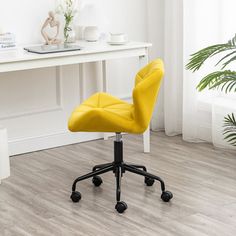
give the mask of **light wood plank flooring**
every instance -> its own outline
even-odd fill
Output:
[[[188,236],[236,236],[236,152],[232,151],[216,150],[209,144],[195,144],[183,142],[181,136],[173,137],[168,137],[162,132],[151,134],[151,154],[143,154],[142,137],[129,135],[124,136],[125,160],[146,165],[149,171],[160,176],[165,180],[168,190],[173,191],[174,197],[170,203],[163,203],[160,198],[160,186],[157,182],[151,187],[146,187],[143,182],[143,178],[127,172],[122,180],[122,200],[126,201],[129,207],[124,215],[120,215],[114,210],[115,200],[115,180],[112,173],[103,175],[103,185],[98,188],[94,188],[90,180],[84,181],[78,184],[78,189],[82,194],[82,200],[77,204],[72,203],[69,199],[72,181],[79,175],[89,172],[95,164],[113,161],[113,143],[111,139],[107,141],[101,140],[68,146],[17,156],[11,158],[11,177],[3,182],[0,186],[0,236],[72,236],[76,235],[87,236],[177,236],[181,235]]]

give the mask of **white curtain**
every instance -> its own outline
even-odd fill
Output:
[[[198,142],[202,141],[213,142],[215,146],[222,147],[232,147],[223,140],[222,131],[222,127],[224,116],[229,113],[236,112],[236,98],[235,94],[226,95],[221,92],[208,90],[200,93],[196,89],[197,84],[203,76],[215,70],[214,66],[216,62],[214,59],[206,63],[199,72],[195,73],[185,70],[185,66],[189,59],[191,54],[203,48],[213,44],[223,43],[232,38],[236,32],[235,16],[234,11],[236,4],[236,0],[164,0],[165,10],[164,24],[165,28],[164,39],[164,58],[166,71],[164,82],[164,128],[167,135],[183,134],[183,139],[192,142]],[[154,121],[158,123],[158,112],[154,116]],[[153,128],[161,126],[156,123]],[[235,64],[234,70],[236,70]]]

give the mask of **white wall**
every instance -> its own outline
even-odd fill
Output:
[[[0,74],[0,124],[7,127],[9,133],[10,149],[11,154],[21,153],[85,140],[100,137],[95,134],[70,134],[67,130],[67,119],[73,107],[79,103],[78,84],[78,68],[74,66],[68,66],[61,68],[52,68]],[[10,0],[6,1],[1,1],[0,16],[0,27],[8,31],[12,31],[16,33],[18,44],[38,43],[42,41],[40,30],[41,25],[47,16],[47,12],[54,9],[55,3],[53,0],[42,0],[38,1],[26,0]],[[102,22],[102,28],[110,31],[123,32],[128,33],[130,40],[147,41],[147,0],[99,0],[101,1],[89,1],[95,3],[100,11],[100,15],[104,17]],[[126,59],[113,61],[108,63],[108,68],[109,88],[110,92],[121,97],[126,97],[130,95],[133,84],[133,77],[138,67],[137,59]],[[88,96],[97,90],[99,86],[99,77],[100,65],[93,63],[86,66],[86,95]]]
[[[16,0],[6,0],[8,1],[1,0],[0,15],[0,27],[5,31],[12,31],[17,35],[17,39],[18,43],[38,43],[41,41],[40,30],[41,26],[46,18],[48,13],[49,9],[54,9],[55,5],[54,0],[39,0],[41,1],[23,0],[18,1]]]

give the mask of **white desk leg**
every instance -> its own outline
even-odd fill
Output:
[[[108,88],[107,87],[107,73],[106,62],[104,59],[102,62],[102,90],[103,92],[107,92]],[[104,140],[108,140],[109,136],[109,134],[107,133],[105,133],[103,134]]]
[[[102,90],[103,92],[107,92],[108,88],[107,81],[107,73],[106,62],[104,59],[102,62]]]
[[[144,153],[149,153],[150,151],[150,125],[147,130],[144,132],[143,137]],[[140,68],[141,68],[147,65],[148,63],[148,53],[144,56],[140,56],[139,58],[139,62]]]
[[[147,130],[144,132],[143,137],[144,152],[145,153],[150,153],[150,125]]]
[[[84,66],[81,62],[79,65],[79,90],[80,94],[79,99],[80,97],[80,103],[81,103],[83,102],[85,98],[84,93]]]

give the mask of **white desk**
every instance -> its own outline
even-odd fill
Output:
[[[103,75],[103,82],[102,80],[103,87],[103,91],[107,92],[106,61],[111,59],[115,59],[131,57],[139,57],[140,68],[141,67],[148,63],[148,49],[152,45],[148,43],[135,42],[131,42],[125,45],[116,46],[112,46],[105,43],[88,43],[82,41],[78,43],[84,48],[80,51],[76,51],[59,53],[49,54],[40,55],[40,54],[29,53],[20,48],[16,50],[12,50],[3,52],[0,52],[0,72],[9,72],[32,69],[48,67],[56,67],[66,65],[79,64],[80,68],[80,94],[81,100],[84,100],[84,93],[83,86],[84,82],[83,63],[91,62],[102,61]],[[150,134],[149,129],[144,133],[144,152],[150,152]],[[103,137],[107,138],[107,134]]]

